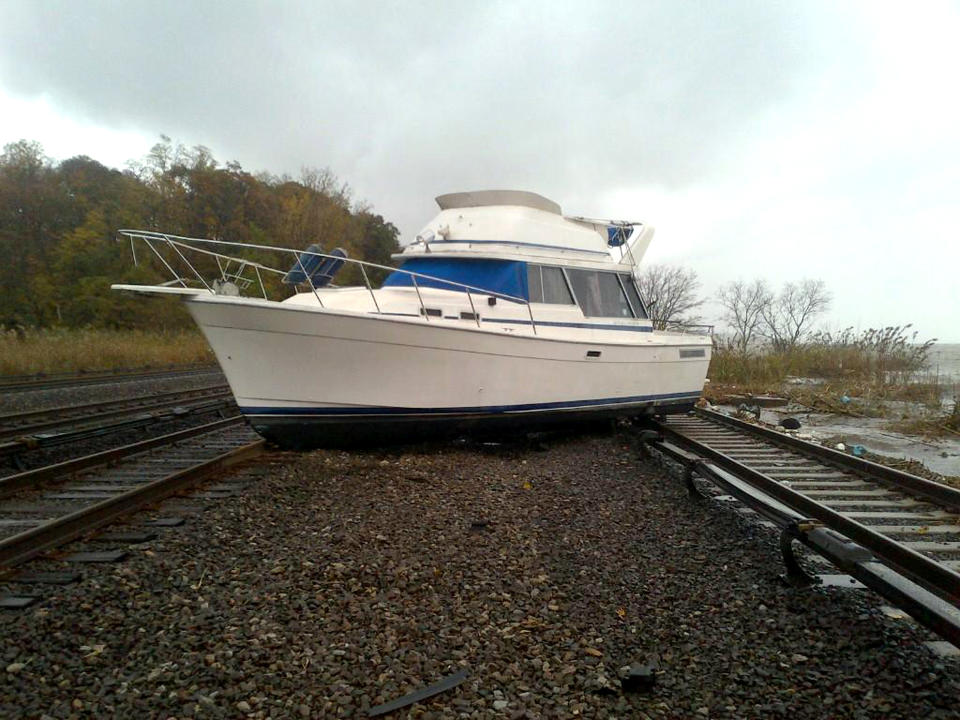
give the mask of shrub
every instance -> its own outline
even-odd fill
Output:
[[[748,385],[769,385],[782,383],[790,376],[886,385],[904,383],[925,367],[930,347],[936,341],[916,342],[916,332],[909,334],[910,325],[865,330],[856,334],[851,327],[838,333],[820,332],[805,343],[780,351],[762,347],[742,353],[732,341],[716,339],[709,375],[712,382]]]

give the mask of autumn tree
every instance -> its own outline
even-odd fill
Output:
[[[3,313],[22,323],[43,324],[53,320],[49,298],[52,287],[49,281],[49,264],[55,247],[70,219],[69,200],[58,180],[54,167],[38,143],[22,140],[5,146],[0,159],[0,253],[2,257],[0,279],[7,302],[3,303]]]
[[[359,214],[358,218],[361,224],[361,235],[359,249],[361,257],[365,260],[380,265],[390,265],[392,260],[391,255],[399,250],[399,231],[393,224],[384,220],[382,216],[367,211]],[[379,285],[387,275],[387,271],[376,268],[368,268],[366,272],[372,284]]]
[[[303,169],[299,181],[264,173],[250,174],[234,161],[222,166],[207,147],[188,148],[163,135],[143,159],[130,163],[125,171],[109,168],[86,156],[71,157],[58,165],[45,156],[41,145],[25,140],[6,145],[0,159],[0,272],[0,323],[45,326],[56,324],[125,327],[172,327],[190,324],[181,303],[147,302],[109,291],[111,282],[153,283],[170,279],[148,261],[134,266],[115,238],[117,228],[138,228],[249,244],[302,248],[315,243],[327,251],[340,246],[352,257],[386,265],[398,247],[396,228],[365,206],[352,208],[350,188],[328,169]],[[342,282],[363,282],[359,272],[345,267]],[[217,273],[216,262],[200,260],[198,266],[205,274]],[[277,257],[264,250],[253,258],[276,263]],[[378,282],[383,273],[371,272],[371,281]]]

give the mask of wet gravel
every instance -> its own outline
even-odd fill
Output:
[[[555,440],[545,449],[449,445],[380,452],[322,451],[298,456],[277,454],[246,493],[217,502],[147,545],[132,546],[130,559],[118,565],[83,566],[84,581],[56,590],[33,609],[0,613],[0,715],[7,717],[363,717],[367,709],[467,666],[472,675],[462,686],[390,717],[801,718],[956,718],[958,662],[933,656],[921,643],[929,637],[909,623],[884,618],[873,595],[837,589],[795,590],[778,584],[779,560],[773,534],[712,502],[691,500],[680,481],[637,459],[622,435]],[[619,669],[658,654],[660,670],[652,693],[627,694],[619,691]],[[50,571],[66,565],[50,559],[38,565]]]

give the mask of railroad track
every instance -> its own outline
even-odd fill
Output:
[[[0,443],[15,438],[45,433],[57,428],[98,425],[102,426],[106,421],[183,406],[195,402],[220,399],[229,397],[229,387],[224,383],[201,387],[124,399],[50,408],[0,415]]]
[[[73,444],[102,438],[136,428],[213,413],[226,414],[236,413],[236,407],[228,386],[219,384],[204,387],[126,399],[0,415],[0,457],[20,469],[24,469],[24,457],[26,453],[66,444]]]
[[[688,486],[694,494],[702,492],[693,477],[709,480],[727,494],[721,498],[741,501],[781,529],[781,548],[789,579],[798,585],[816,582],[793,554],[793,541],[798,541],[881,595],[945,639],[960,646],[960,491],[940,484],[711,411],[698,410],[688,416],[674,416],[642,435],[648,444],[684,466]]]
[[[105,371],[8,376],[0,376],[0,392],[7,393],[81,386],[97,384],[112,384],[148,380],[191,377],[219,372],[219,368],[214,365],[199,365],[197,366],[183,366],[176,369],[159,370]]]
[[[34,557],[85,535],[130,513],[181,491],[229,466],[254,457],[262,451],[264,444],[238,416],[135,444],[0,479],[0,492],[5,498],[0,504],[0,569],[8,570]]]

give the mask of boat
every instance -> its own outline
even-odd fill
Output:
[[[394,256],[396,268],[349,258],[345,252],[312,246],[303,250],[177,236],[151,231],[123,230],[119,233],[160,261],[174,277],[162,285],[113,285],[116,290],[181,297],[215,353],[241,410],[256,431],[282,448],[308,448],[445,436],[477,430],[511,428],[535,430],[592,419],[678,413],[689,411],[701,395],[711,354],[711,336],[706,329],[655,330],[636,282],[636,271],[655,230],[644,223],[565,216],[556,202],[527,191],[489,190],[441,195],[436,199],[440,210],[411,243]],[[339,287],[332,281],[348,266],[361,284]],[[378,270],[389,273],[379,286],[368,278]],[[261,260],[267,251],[280,254],[280,264]]]

